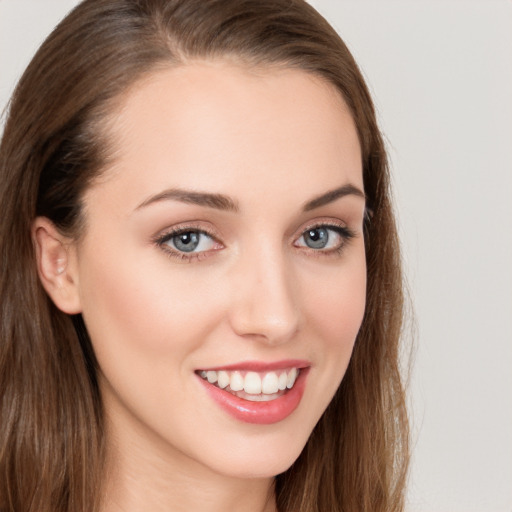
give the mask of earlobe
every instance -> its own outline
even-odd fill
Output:
[[[74,245],[68,238],[61,234],[52,222],[44,217],[37,217],[32,226],[32,236],[35,246],[38,275],[43,286],[52,300],[59,309],[68,314],[76,314],[81,312],[78,282],[76,254]]]

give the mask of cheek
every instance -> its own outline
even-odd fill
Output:
[[[178,271],[171,271],[174,265],[161,255],[147,258],[144,267],[139,266],[141,259],[126,253],[117,259],[97,254],[88,258],[82,270],[81,286],[83,305],[83,315],[100,369],[103,397],[112,415],[118,418],[126,418],[126,410],[130,413],[129,418],[136,418],[155,427],[158,432],[166,432],[167,425],[175,425],[174,410],[188,411],[184,418],[193,418],[187,398],[191,395],[192,358],[214,329],[219,317],[219,306],[211,294],[203,293],[205,287],[198,287],[200,279],[185,266],[178,265]],[[166,408],[162,402],[162,397],[166,397]]]
[[[321,335],[321,338],[330,350],[339,350],[344,352],[347,345],[351,347],[359,330],[364,314],[366,298],[366,267],[363,251],[358,251],[361,256],[352,258],[346,265],[341,265],[338,270],[332,271],[323,278],[318,277],[316,286],[309,286],[310,292],[306,295],[307,299],[307,319]]]
[[[365,310],[366,296],[366,269],[364,247],[362,247],[336,269],[331,269],[324,275],[317,275],[317,286],[309,286],[310,292],[306,297],[305,307],[307,328],[312,337],[313,353],[314,360],[318,362],[316,376],[320,384],[318,388],[322,391],[317,403],[320,411],[327,406],[342,380],[350,360],[355,341],[361,325]]]
[[[146,259],[145,265],[139,264],[143,260],[126,253],[115,258],[106,246],[101,255],[97,253],[88,257],[84,255],[80,282],[83,316],[99,362],[115,360],[130,366],[128,358],[132,358],[138,368],[142,367],[145,361],[149,363],[164,364],[164,360],[171,357],[175,361],[183,358],[201,344],[217,319],[219,307],[211,293],[203,293],[206,283],[200,283],[198,277],[193,273],[181,271],[171,272],[174,264],[161,255]]]

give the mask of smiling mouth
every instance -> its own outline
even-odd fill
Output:
[[[267,372],[218,370],[201,370],[196,373],[203,379],[216,387],[245,400],[265,402],[278,399],[292,389],[301,369],[293,367],[293,368]]]

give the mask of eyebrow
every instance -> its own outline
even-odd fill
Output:
[[[192,191],[172,188],[161,192],[146,199],[135,209],[138,210],[158,202],[169,200],[173,200],[185,203],[208,207],[224,211],[237,212],[240,210],[237,202],[228,196],[221,194]],[[358,188],[351,184],[347,184],[329,191],[320,195],[305,203],[302,208],[302,211],[306,212],[326,205],[348,195],[353,195],[366,200],[365,194]]]
[[[326,205],[335,201],[340,198],[344,197],[348,195],[353,195],[362,199],[366,200],[366,197],[363,191],[351,184],[347,184],[340,187],[327,192],[316,197],[306,203],[303,207],[304,212],[310,211]]]
[[[169,189],[150,197],[141,203],[136,209],[137,210],[148,206],[154,203],[169,200],[173,200],[185,203],[208,207],[225,211],[238,212],[239,210],[238,204],[228,196],[222,194],[191,191],[180,189]]]

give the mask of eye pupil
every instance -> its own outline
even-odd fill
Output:
[[[174,236],[173,241],[174,246],[179,250],[183,252],[191,252],[195,250],[199,244],[199,233],[192,231],[187,231]]]
[[[304,235],[304,240],[307,246],[311,248],[318,249],[324,248],[327,245],[329,238],[328,230],[324,228],[315,228],[307,231]]]

